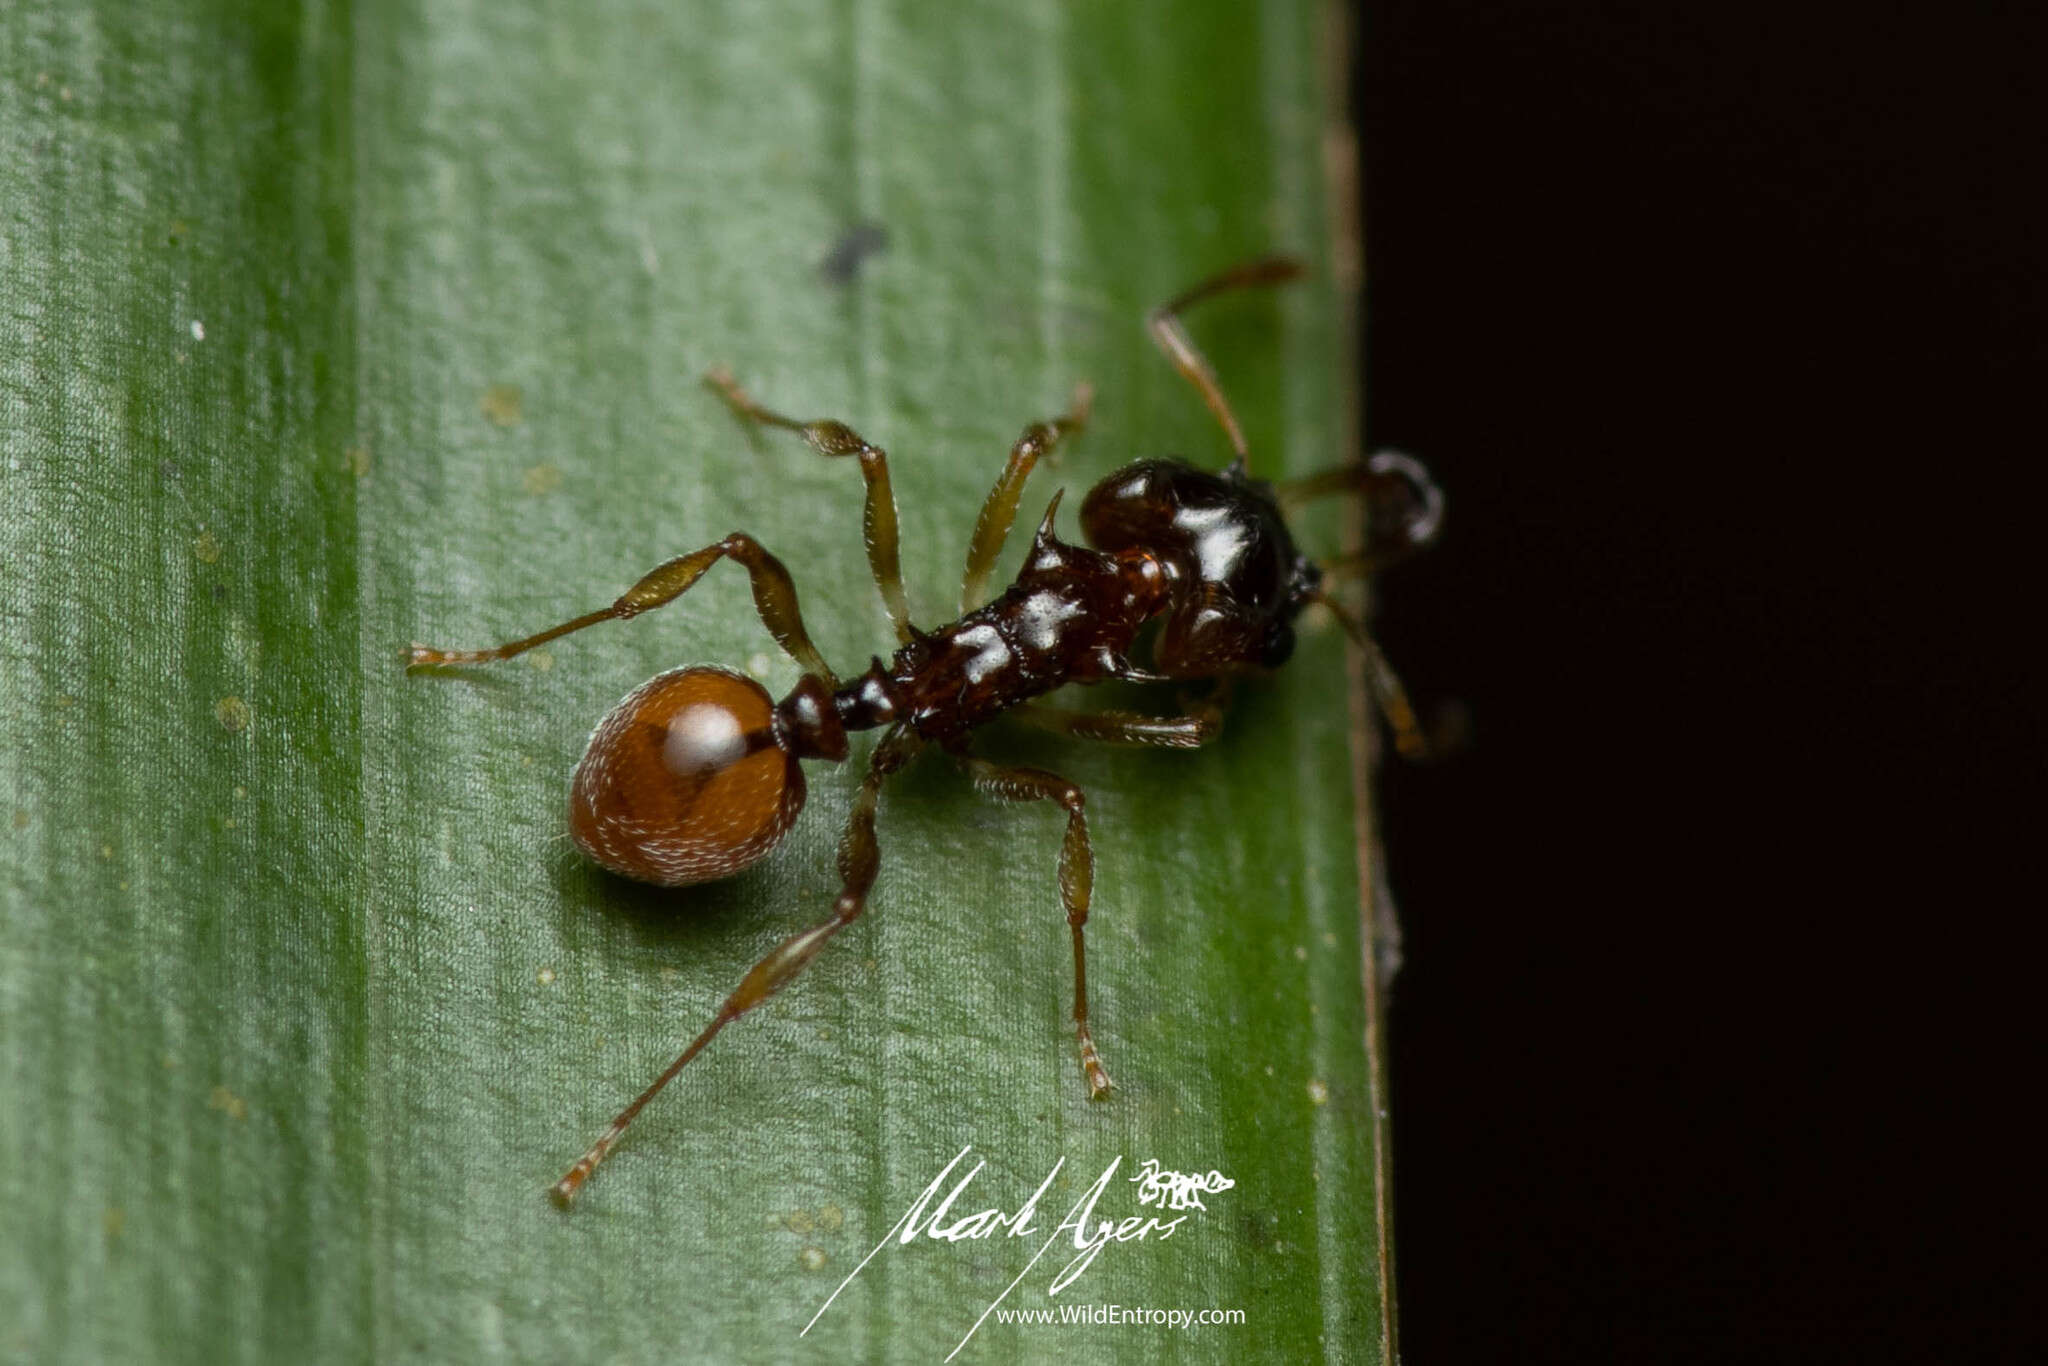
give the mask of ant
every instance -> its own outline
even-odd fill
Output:
[[[1217,738],[1232,681],[1281,666],[1294,649],[1294,619],[1312,602],[1331,610],[1364,655],[1379,704],[1404,755],[1426,750],[1402,688],[1358,620],[1324,592],[1327,575],[1369,575],[1434,539],[1443,499],[1421,464],[1397,452],[1276,485],[1251,477],[1248,445],[1210,367],[1181,325],[1181,311],[1218,293],[1298,279],[1300,263],[1277,255],[1243,263],[1199,284],[1149,314],[1150,334],[1220,421],[1235,457],[1217,474],[1177,459],[1140,459],[1092,487],[1079,512],[1088,547],[1058,540],[1053,524],[1064,490],[1053,494],[1016,582],[991,600],[985,590],[1034,465],[1087,422],[1092,391],[1080,384],[1065,415],[1026,426],[982,508],[969,545],[958,620],[928,632],[912,625],[900,575],[896,511],[885,453],[837,420],[797,421],[756,403],[722,367],[705,377],[740,419],[796,432],[821,456],[857,458],[865,484],[863,528],[872,573],[899,641],[893,656],[842,682],[807,637],[793,581],[783,563],[743,531],[658,566],[609,606],[490,650],[458,651],[412,646],[409,669],[502,660],[599,622],[628,619],[677,599],[721,558],[747,570],[761,621],[805,673],[779,704],[751,677],[710,665],[669,670],[630,693],[598,724],[572,778],[571,837],[585,854],[617,875],[678,887],[733,876],[763,858],[790,829],[807,796],[800,760],[846,761],[849,732],[885,728],[869,757],[837,854],[842,885],[830,918],[783,941],[748,972],[704,1029],[551,1189],[566,1206],[640,1110],[723,1029],[792,981],[863,910],[880,863],[874,820],[881,783],[929,745],[949,753],[981,792],[1003,800],[1053,802],[1067,813],[1056,883],[1073,939],[1075,1024],[1081,1068],[1094,1100],[1113,1088],[1089,1029],[1084,936],[1091,901],[1093,861],[1082,790],[1053,772],[979,759],[967,747],[973,731],[1005,713],[1057,733],[1113,744],[1195,748]],[[1282,510],[1339,491],[1365,497],[1371,549],[1319,563],[1296,550]],[[1214,682],[1207,695],[1184,697],[1178,715],[1050,710],[1032,700],[1066,684]],[[1146,668],[1132,661],[1141,630],[1156,621]]]

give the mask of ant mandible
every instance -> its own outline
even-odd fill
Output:
[[[721,367],[706,377],[740,418],[797,432],[821,456],[856,456],[866,485],[863,526],[871,569],[900,643],[892,658],[842,682],[807,637],[792,580],[783,563],[743,531],[656,567],[610,606],[490,650],[410,649],[408,668],[500,661],[602,621],[630,618],[679,598],[720,558],[746,568],[761,621],[805,673],[780,704],[748,676],[705,665],[664,672],[632,692],[599,723],[573,776],[569,818],[577,847],[612,872],[661,886],[683,886],[732,876],[763,858],[786,834],[806,799],[801,759],[846,760],[848,731],[887,728],[870,756],[837,852],[842,885],[830,918],[782,942],[749,971],[706,1027],[551,1189],[566,1205],[642,1108],[725,1027],[787,985],[862,911],[880,865],[874,820],[880,784],[929,744],[952,755],[979,790],[1003,800],[1056,802],[1067,814],[1056,879],[1072,937],[1078,1055],[1092,1098],[1105,1098],[1112,1085],[1089,1030],[1083,933],[1091,902],[1093,863],[1082,790],[1053,772],[979,759],[967,749],[972,732],[1006,712],[1053,732],[1113,744],[1195,748],[1216,738],[1233,679],[1279,667],[1294,649],[1293,621],[1310,602],[1329,608],[1364,654],[1375,693],[1402,752],[1419,755],[1425,745],[1400,685],[1357,619],[1323,591],[1327,575],[1368,575],[1428,543],[1439,525],[1443,501],[1424,468],[1398,452],[1275,485],[1251,477],[1247,443],[1210,367],[1181,326],[1181,311],[1220,292],[1296,279],[1303,268],[1289,257],[1263,257],[1220,273],[1150,313],[1150,334],[1221,422],[1235,456],[1219,474],[1176,459],[1144,459],[1110,474],[1087,493],[1079,517],[1090,547],[1060,542],[1052,529],[1062,493],[1054,493],[1017,580],[991,601],[984,591],[1035,463],[1087,420],[1091,390],[1079,385],[1066,415],[1026,426],[982,508],[968,549],[959,620],[928,632],[912,626],[899,570],[897,518],[885,453],[836,420],[799,421],[762,407]],[[1295,549],[1282,510],[1339,491],[1364,495],[1370,548],[1318,564]],[[1207,695],[1183,698],[1179,715],[1051,710],[1031,700],[1065,685],[1111,679],[1143,683],[1214,681]],[[1131,659],[1141,628],[1158,621],[1146,668]]]

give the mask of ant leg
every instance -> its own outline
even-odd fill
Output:
[[[707,372],[705,379],[741,418],[798,432],[817,453],[829,457],[855,455],[860,463],[866,491],[863,513],[863,532],[872,574],[900,642],[908,643],[916,633],[911,623],[900,569],[898,517],[884,450],[871,444],[847,426],[835,420],[799,421],[759,406],[737,383],[731,373],[720,365]]]
[[[1082,790],[1056,774],[1028,767],[999,765],[961,752],[956,756],[979,791],[1005,801],[1054,801],[1066,810],[1068,823],[1059,859],[1057,876],[1061,901],[1071,930],[1075,970],[1074,1015],[1081,1063],[1093,1099],[1104,1099],[1113,1088],[1089,1030],[1083,927],[1087,921],[1091,899],[1093,861],[1084,812],[1085,800]]]
[[[1028,702],[1012,710],[1011,715],[1035,727],[1072,737],[1115,745],[1193,749],[1214,741],[1222,730],[1224,711],[1218,696],[1183,700],[1182,715],[1159,717],[1121,710],[1070,711]]]
[[[711,546],[666,562],[650,572],[611,605],[527,637],[485,650],[440,650],[415,643],[409,649],[408,668],[505,660],[562,636],[608,620],[627,619],[669,603],[686,591],[719,559],[729,557],[740,563],[750,575],[756,607],[764,624],[786,652],[804,668],[836,688],[836,678],[810,640],[802,622],[795,587],[783,563],[744,532],[735,532]]]
[[[1324,572],[1337,576],[1374,574],[1434,542],[1441,526],[1445,499],[1422,463],[1398,451],[1379,451],[1366,461],[1275,484],[1274,494],[1284,513],[1291,513],[1309,501],[1335,493],[1356,492],[1366,497],[1369,549],[1321,561]]]
[[[550,1190],[557,1203],[566,1206],[640,1111],[728,1024],[760,1005],[800,974],[831,938],[860,916],[879,868],[879,850],[875,835],[875,812],[881,780],[906,764],[922,745],[915,734],[899,726],[891,729],[874,750],[865,776],[856,796],[837,854],[842,884],[830,918],[785,940],[755,964],[721,1006],[715,1017],[654,1082],[619,1113],[600,1138]]]
[[[1234,289],[1274,284],[1297,279],[1305,272],[1302,263],[1290,257],[1269,256],[1240,264],[1203,282],[1156,309],[1148,317],[1148,327],[1154,339],[1184,377],[1196,387],[1225,430],[1235,453],[1234,466],[1242,473],[1248,469],[1248,452],[1243,433],[1221,390],[1212,368],[1193,344],[1178,318],[1183,310],[1214,295]]]
[[[1321,603],[1333,613],[1362,654],[1368,671],[1371,691],[1394,737],[1397,750],[1410,761],[1429,758],[1431,750],[1400,680],[1359,619],[1327,593],[1317,591],[1308,600]]]
[[[963,615],[986,601],[986,581],[1012,526],[1025,483],[1040,457],[1049,454],[1060,440],[1084,427],[1092,405],[1092,388],[1085,381],[1075,387],[1067,413],[1048,422],[1035,422],[1027,426],[1012,448],[1004,469],[984,502],[971,539],[961,593],[961,611]]]

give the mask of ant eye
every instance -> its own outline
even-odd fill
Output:
[[[800,765],[776,737],[772,699],[754,680],[722,668],[698,667],[661,674],[625,698],[598,726],[574,775],[570,807],[570,829],[577,845],[594,860],[621,875],[663,886],[680,886],[728,877],[761,859],[781,840],[803,805],[806,793]]]

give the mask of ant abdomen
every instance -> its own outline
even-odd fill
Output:
[[[596,728],[573,777],[569,823],[576,845],[594,860],[620,875],[663,886],[681,886],[725,878],[751,866],[779,843],[803,806],[807,790],[798,759],[784,742],[770,695],[753,679],[721,667],[691,667],[661,674],[626,696]]]

